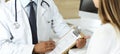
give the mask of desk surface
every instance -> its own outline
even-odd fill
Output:
[[[80,11],[79,16],[80,14],[81,18],[73,19],[66,19],[66,22],[71,24],[75,26],[79,26],[84,34],[87,35],[92,35],[92,34],[96,28],[98,28],[101,24],[101,22],[98,16],[98,14],[86,12]]]

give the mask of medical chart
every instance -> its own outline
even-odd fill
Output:
[[[45,54],[66,54],[68,50],[74,46],[76,42],[77,39],[82,37],[81,36],[81,35],[74,31],[76,30],[72,29],[70,31],[64,35],[64,37],[63,37],[57,41],[56,42],[56,48],[52,51],[48,53]]]

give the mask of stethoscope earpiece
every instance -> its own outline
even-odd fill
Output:
[[[17,29],[21,26],[20,25],[17,21],[17,3],[16,5],[17,1],[18,0],[15,0],[15,21],[14,25],[15,29]]]

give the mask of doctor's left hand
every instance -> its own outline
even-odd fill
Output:
[[[34,46],[34,48],[33,52],[36,53],[43,53],[53,50],[55,47],[55,42],[51,40],[49,41],[40,42]]]

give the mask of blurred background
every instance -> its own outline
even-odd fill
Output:
[[[54,0],[59,9],[60,12],[65,19],[70,18],[79,18],[80,16],[79,15],[79,11],[91,12],[92,13],[97,13],[97,7],[96,9],[92,1],[93,0]]]
[[[91,36],[95,29],[99,27],[101,23],[99,17],[98,16],[97,9],[94,5],[92,0],[54,0],[56,5],[57,5],[58,8],[60,12],[64,18],[67,23],[71,26],[79,26],[84,34],[89,35]]]

